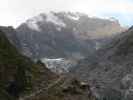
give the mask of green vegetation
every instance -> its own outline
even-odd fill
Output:
[[[34,78],[35,72],[38,71],[34,68],[36,68],[32,61],[31,61],[27,58],[21,55],[14,46],[12,46],[1,30],[0,33],[0,98],[2,98],[2,100],[15,100],[10,98],[17,97],[18,97],[19,94],[23,93],[32,89],[32,83],[31,83]],[[17,94],[15,94],[16,91]],[[14,95],[13,93],[14,92]]]

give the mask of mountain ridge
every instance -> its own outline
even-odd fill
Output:
[[[24,53],[30,57],[36,58],[51,57],[62,58],[66,57],[83,58],[87,53],[91,53],[95,51],[96,45],[96,41],[107,39],[112,35],[116,33],[118,33],[124,30],[120,25],[118,21],[114,20],[110,20],[97,18],[92,18],[88,17],[88,15],[80,13],[75,13],[67,12],[69,13],[63,12],[57,12],[59,13],[53,12],[51,12],[47,14],[44,13],[34,17],[21,24],[16,30],[18,32],[17,37],[19,38],[21,45],[23,53]],[[45,47],[44,49],[44,45],[45,43]]]
[[[82,80],[91,82],[91,84],[96,85],[94,86],[99,87],[95,89],[101,94],[99,95],[107,95],[106,93],[112,94],[110,93],[116,93],[118,97],[122,97],[121,98],[120,100],[123,98],[125,100],[131,100],[132,98],[132,91],[129,90],[132,89],[132,68],[133,62],[132,64],[133,54],[133,41],[132,43],[133,35],[133,29],[132,27],[130,28],[121,34],[120,34],[116,37],[113,38],[111,42],[105,45],[102,49],[98,51],[96,55],[94,55],[90,58],[89,57],[79,62],[79,65],[73,69],[72,73]],[[91,62],[90,59],[93,60]],[[93,59],[92,59],[91,58],[93,57]]]

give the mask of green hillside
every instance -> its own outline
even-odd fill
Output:
[[[0,98],[2,98],[2,100],[10,100],[11,96],[17,97],[17,96],[25,91],[26,91],[31,88],[31,80],[33,77],[33,73],[30,73],[34,71],[34,66],[32,62],[27,58],[23,56],[19,53],[18,52],[15,47],[10,44],[8,40],[5,36],[3,32],[0,29]]]

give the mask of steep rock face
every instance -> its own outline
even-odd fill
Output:
[[[73,13],[67,12],[69,13],[61,12],[58,13],[52,12],[44,14],[41,14],[28,20],[24,23],[22,24],[16,29],[18,33],[17,36],[20,41],[23,53],[28,56],[36,58],[50,57],[54,57],[58,58],[62,57],[66,57],[83,58],[86,54],[94,52],[96,48],[96,44],[97,40],[101,39],[106,37],[106,38],[110,36],[114,33],[116,33],[122,31],[123,29],[116,20],[108,20],[95,18],[91,18],[84,14],[78,13]]]
[[[87,58],[79,63],[78,67],[74,68],[72,72],[79,77],[84,80],[93,82],[91,83],[96,86],[98,91],[101,95],[107,95],[106,92],[109,95],[113,93],[118,93],[117,97],[123,98],[125,100],[129,100],[133,99],[132,86],[132,82],[133,70],[132,65],[133,67],[133,61],[132,63],[133,58],[132,53],[133,55],[133,28],[131,27],[130,29],[124,32],[113,39],[112,42],[111,42],[102,49],[98,51],[99,52],[95,55],[91,57],[95,58],[91,61],[90,62],[90,58]]]

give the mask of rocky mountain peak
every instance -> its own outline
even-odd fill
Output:
[[[114,20],[102,19],[98,18],[88,17],[88,15],[81,13],[75,12],[77,13],[69,12],[50,12],[48,13],[42,13],[39,15],[27,20],[27,21],[21,24],[16,30],[18,32],[17,35],[18,39],[20,40],[20,44],[22,48],[23,53],[28,56],[38,58],[49,57],[54,56],[52,57],[57,57],[61,58],[70,56],[75,58],[81,56],[81,58],[85,56],[88,51],[92,53],[94,51],[95,51],[96,46],[96,42],[97,40],[101,40],[104,38],[105,40],[116,33],[120,33],[123,29],[118,22],[119,21]]]

